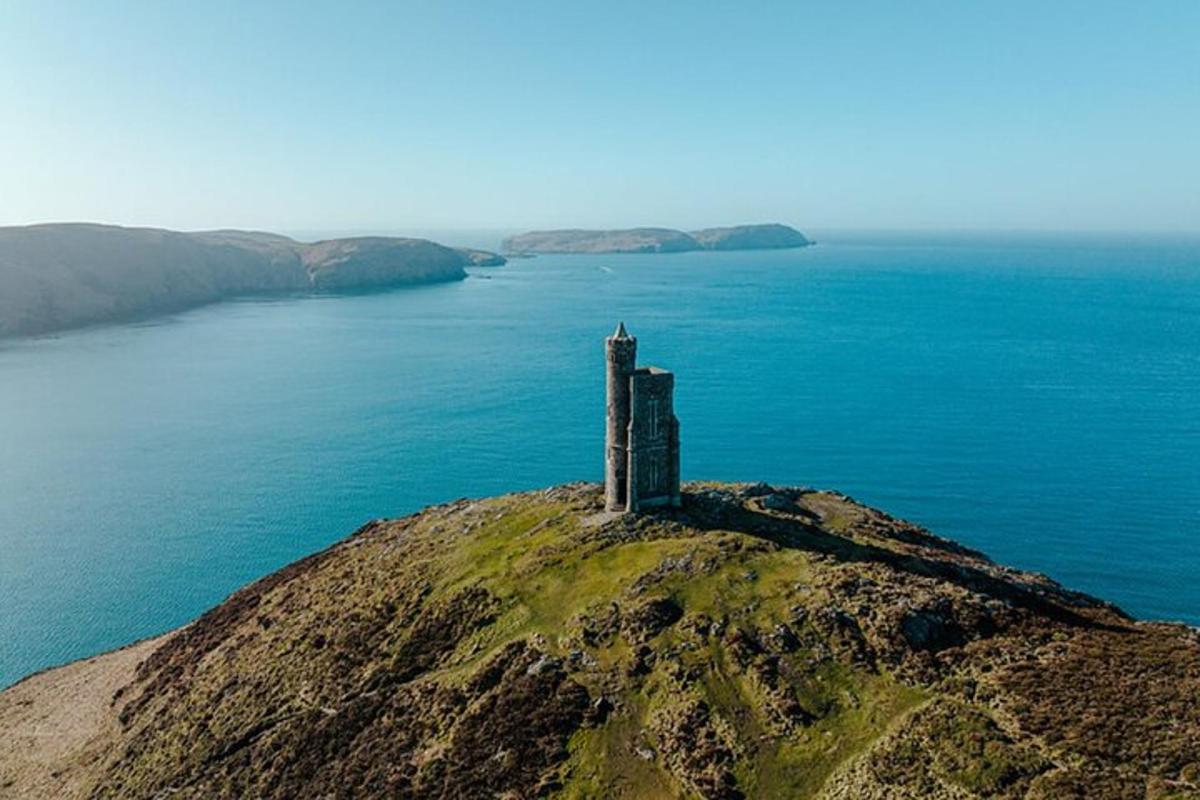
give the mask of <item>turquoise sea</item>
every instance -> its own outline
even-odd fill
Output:
[[[675,370],[685,476],[833,487],[1012,563],[1114,601],[1136,616],[1200,621],[1200,240],[1163,237],[858,235],[818,234],[818,247],[791,251],[629,256],[548,256],[477,271],[465,282],[371,294],[231,302],[141,324],[100,327],[41,339],[0,342],[0,686],[40,668],[98,652],[183,624],[246,582],[343,537],[370,518],[406,514],[430,503],[602,477],[603,339],[622,318],[640,341],[641,361]]]

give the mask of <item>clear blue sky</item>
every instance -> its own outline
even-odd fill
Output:
[[[224,226],[295,230],[658,225],[685,226],[778,219],[801,227],[1200,230],[1200,1],[1040,2],[522,3],[62,2],[7,0],[0,5],[0,224],[79,219],[191,229]]]

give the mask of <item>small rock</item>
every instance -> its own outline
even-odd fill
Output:
[[[592,712],[592,718],[597,722],[602,723],[614,709],[613,703],[603,696],[601,696],[594,701],[591,708]]]
[[[597,660],[589,653],[583,650],[576,649],[571,651],[568,655],[567,660],[568,665],[573,669],[589,669],[598,666]]]
[[[901,633],[911,648],[919,650],[936,651],[962,644],[964,640],[963,633],[951,615],[941,610],[927,609],[909,612],[901,622]]]
[[[557,669],[561,666],[561,662],[556,658],[548,654],[544,654],[526,669],[526,674],[531,676],[535,675],[539,675],[549,671]]]
[[[794,501],[789,496],[779,493],[773,493],[765,496],[761,501],[763,508],[783,511],[795,509]]]
[[[657,658],[655,653],[648,645],[642,645],[634,652],[632,661],[626,671],[627,675],[631,677],[648,674],[652,670]]]
[[[773,641],[778,648],[784,652],[792,652],[798,648],[800,643],[797,637],[790,627],[785,624],[781,623],[775,626],[774,630]]]

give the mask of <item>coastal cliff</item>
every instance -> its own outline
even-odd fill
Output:
[[[249,585],[191,624],[160,638],[30,677],[0,694],[0,796],[84,798],[506,797],[899,798],[1196,798],[1200,784],[1200,635],[1185,626],[1134,621],[1109,604],[993,562],[980,554],[832,492],[752,484],[685,484],[682,509],[634,515],[604,513],[601,488],[591,483],[437,506],[403,519],[369,523],[346,540]]]
[[[748,250],[804,247],[813,243],[792,227],[779,224],[759,224],[698,230],[691,233],[667,228],[639,228],[620,230],[594,230],[572,229],[528,232],[505,239],[501,247],[505,252],[515,254],[557,253],[561,254],[604,253],[663,253],[708,250]]]
[[[0,228],[0,337],[45,333],[68,328],[174,312],[241,295],[318,290],[379,288],[466,278],[464,267],[503,264],[502,257],[480,251],[455,249],[420,239],[373,237],[331,240],[308,244],[275,234],[235,230],[194,233],[88,224],[51,224]]]

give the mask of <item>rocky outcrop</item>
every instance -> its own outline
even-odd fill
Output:
[[[464,267],[500,258],[490,253],[452,249],[425,240],[381,237],[333,240],[306,244],[275,234],[245,231],[182,232],[86,224],[54,224],[0,228],[0,336],[39,334],[67,328],[173,312],[244,294],[389,287],[426,282],[459,280],[466,276]]]
[[[156,641],[33,676],[0,694],[0,796],[81,798],[516,797],[886,798],[890,800],[998,798],[1196,798],[1200,784],[1200,634],[1184,626],[1136,622],[1109,604],[1016,570],[833,492],[743,484],[685,484],[682,508],[648,514],[606,515],[601,486],[575,483],[542,491],[440,505],[403,519],[370,523],[344,541],[249,585],[189,625]]]
[[[471,266],[480,267],[489,267],[502,266],[507,263],[507,259],[503,256],[493,252],[469,248],[454,248],[460,253],[467,257]]]
[[[529,232],[505,239],[501,249],[512,254],[557,253],[663,253],[705,250],[738,250],[771,249],[802,247],[813,243],[802,234],[789,226],[777,224],[763,224],[699,230],[690,233],[666,228],[638,228],[622,230],[592,230],[572,229]]]

